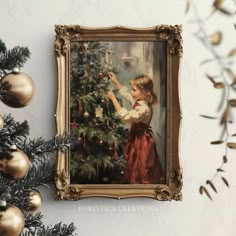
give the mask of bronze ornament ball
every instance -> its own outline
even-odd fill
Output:
[[[43,201],[42,197],[40,193],[40,192],[34,190],[30,190],[29,189],[28,194],[30,200],[29,205],[26,210],[32,212],[34,212],[40,209],[42,205]]]
[[[6,92],[2,98],[2,102],[8,106],[14,108],[19,108],[27,106],[31,101],[35,91],[35,86],[33,80],[26,74],[22,72],[13,72],[6,75],[0,80],[0,84]]]
[[[22,151],[18,149],[14,150],[13,150],[6,152],[0,153],[0,171],[16,179],[20,179],[24,177],[27,173],[29,169],[30,163],[30,162],[26,154]]]
[[[25,224],[25,221],[24,216],[20,209],[16,207],[13,205],[8,204],[5,206],[0,206],[0,235],[5,236],[19,236],[23,229]]]

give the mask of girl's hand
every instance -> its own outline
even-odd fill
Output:
[[[116,83],[117,85],[118,81],[115,74],[113,72],[109,72],[108,75],[111,80],[115,85]]]
[[[112,101],[115,97],[115,95],[112,90],[109,90],[107,93],[108,96]]]

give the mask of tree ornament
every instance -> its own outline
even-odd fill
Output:
[[[87,118],[91,115],[87,112],[89,111],[85,111],[83,115],[85,117],[83,118]]]
[[[103,119],[103,109],[99,104],[98,106],[95,110],[95,114],[96,118]]]
[[[99,72],[98,77],[98,78],[102,79],[104,77],[104,73],[103,72]]]
[[[80,136],[77,140],[77,144],[82,144],[82,138]]]
[[[100,146],[101,145],[103,144],[103,140],[101,139],[99,142]]]
[[[117,160],[118,158],[117,148],[117,144],[115,142],[114,144],[114,151],[113,158]]]
[[[4,94],[2,100],[3,103],[10,107],[17,108],[19,108],[27,106],[30,102],[34,94],[35,87],[34,84],[33,80],[26,74],[17,70],[14,70],[13,72],[6,75],[0,80],[0,85],[2,86],[5,93]]]
[[[6,204],[6,201],[4,201],[0,200],[0,235],[5,236],[19,236],[24,228],[25,222],[24,216],[20,209],[12,205],[8,204]]]
[[[78,116],[81,116],[82,114],[82,101],[79,97],[78,99]]]
[[[1,171],[6,174],[8,174],[14,178],[17,179],[23,178],[29,170],[30,162],[26,154],[22,151],[16,148],[17,149],[11,149],[10,151],[6,152],[0,153],[0,171]]]
[[[72,130],[73,129],[77,129],[78,127],[78,126],[75,120],[74,120],[72,124],[71,125]]]
[[[27,211],[34,212],[38,210],[40,208],[41,208],[43,201],[42,197],[40,193],[40,192],[33,190],[29,190],[27,194],[28,194],[30,200],[28,206],[25,210]]]
[[[0,131],[4,126],[4,119],[0,114]]]

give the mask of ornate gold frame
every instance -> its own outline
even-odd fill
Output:
[[[151,28],[137,29],[118,26],[106,28],[89,28],[76,25],[55,25],[56,34],[55,47],[58,75],[58,93],[56,113],[57,134],[62,134],[66,131],[69,132],[69,98],[70,94],[69,90],[70,52],[70,42],[83,40],[100,41],[104,40],[117,41],[166,41],[167,43],[167,121],[167,138],[166,136],[167,150],[166,154],[167,158],[166,184],[162,184],[116,185],[78,185],[70,184],[70,169],[69,156],[68,152],[58,152],[57,163],[57,169],[55,178],[57,191],[56,195],[56,199],[77,200],[88,197],[109,197],[118,199],[132,197],[147,197],[159,200],[182,200],[182,195],[181,191],[182,187],[182,170],[179,157],[179,132],[180,128],[181,114],[179,98],[179,69],[182,56],[182,39],[181,35],[182,29],[182,25],[159,25]]]

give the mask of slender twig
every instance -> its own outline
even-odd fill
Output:
[[[207,19],[202,20],[199,16],[198,11],[195,5],[191,4],[193,5],[194,12],[197,19],[193,22],[195,22],[198,24],[199,28],[199,32],[201,32],[203,36],[203,41],[202,41],[204,44],[212,54],[219,67],[221,70],[221,78],[223,79],[225,86],[224,85],[225,92],[225,96],[222,101],[222,104],[220,104],[220,111],[223,106],[223,105],[228,106],[228,102],[230,98],[230,92],[231,90],[230,85],[227,81],[223,72],[225,70],[225,66],[223,62],[222,61],[222,57],[220,57],[216,51],[214,46],[211,44],[209,40],[206,39],[210,38],[205,29],[204,21]],[[227,157],[228,152],[228,148],[227,144],[229,139],[230,134],[229,133],[229,128],[227,118],[224,124],[224,133],[226,133],[224,140],[225,146],[224,156]],[[221,170],[224,165],[226,164],[227,160],[223,159],[218,169],[216,170]],[[215,178],[219,175],[219,171],[217,171],[213,176],[211,179],[211,182],[215,180]],[[236,3],[236,0],[233,1]]]

